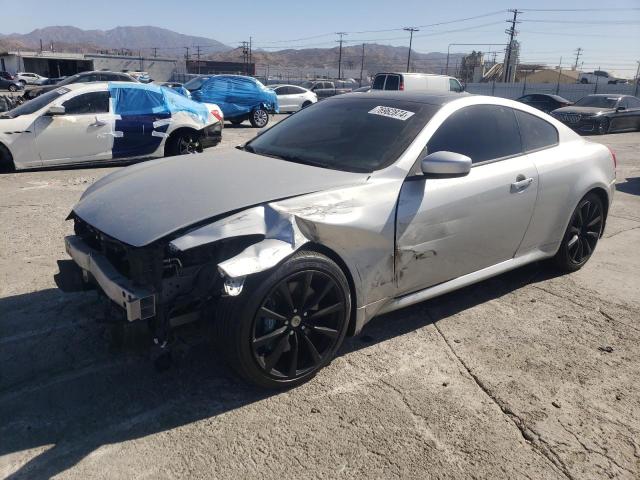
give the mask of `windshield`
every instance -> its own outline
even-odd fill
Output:
[[[80,75],[78,74],[71,76],[57,83],[57,86],[62,86],[74,83],[80,78]]]
[[[244,148],[250,152],[280,158],[284,160],[338,170],[356,172],[372,172],[392,164],[414,139],[440,106],[407,101],[382,98],[365,98],[352,96],[329,99],[301,111],[274,126],[247,144]]]
[[[0,118],[15,118],[22,115],[29,115],[39,110],[58,98],[70,91],[68,88],[57,88],[45,93],[1,115]]]
[[[306,81],[301,84],[301,86],[304,88],[309,89],[313,86],[315,82],[307,81]]]
[[[211,77],[197,77],[187,82],[183,85],[188,90],[192,91],[200,89],[203,83]]]
[[[596,96],[586,96],[577,101],[574,106],[590,107],[605,108],[614,108],[620,97]]]

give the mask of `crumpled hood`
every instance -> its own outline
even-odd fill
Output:
[[[613,111],[613,109],[604,108],[600,107],[588,107],[572,106],[568,106],[553,110],[553,114],[560,113],[579,114],[588,116],[595,115],[601,113],[609,113]]]
[[[76,215],[105,234],[133,246],[144,246],[179,230],[219,215],[267,202],[366,181],[368,174],[343,172],[299,164],[236,150],[175,157],[162,160],[153,160],[122,169],[99,180],[87,189],[73,210]]]

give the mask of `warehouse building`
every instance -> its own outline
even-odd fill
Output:
[[[184,62],[174,58],[147,57],[127,55],[82,53],[50,52],[46,51],[38,52],[13,51],[0,53],[0,70],[14,74],[19,71],[36,73],[46,77],[62,77],[85,71],[98,70],[107,70],[121,72],[147,71],[150,77],[157,81],[169,81],[174,73],[179,70],[184,71]]]

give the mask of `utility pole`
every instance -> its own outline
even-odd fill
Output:
[[[242,43],[243,63],[243,67],[245,75],[248,73],[249,47],[249,43],[247,41],[243,41]]]
[[[577,70],[580,56],[583,50],[581,47],[578,47],[576,51],[576,57],[574,66],[574,70]]]
[[[185,65],[186,73],[189,73],[189,68],[188,63],[190,58],[189,55],[189,47],[183,47],[186,49],[185,60]]]
[[[346,32],[336,32],[336,34],[340,37],[338,41],[339,43],[339,52],[338,73],[338,80],[340,80],[342,71],[341,70],[342,53],[343,41],[343,36],[347,34]]]
[[[511,23],[511,27],[504,31],[509,35],[509,42],[507,48],[506,54],[506,58],[505,62],[503,66],[503,82],[509,82],[511,75],[511,71],[510,65],[512,57],[512,52],[514,39],[518,32],[516,31],[515,27],[517,23],[521,23],[517,19],[518,14],[523,12],[516,9],[508,9],[509,12],[513,13],[513,19],[506,21]]]
[[[249,44],[248,57],[249,70],[252,75],[256,73],[252,71],[252,37],[250,36]]]
[[[153,48],[154,52],[154,57],[157,57],[157,52],[158,48],[156,47]]]
[[[40,40],[40,50],[41,54],[43,50],[43,42],[41,38]]]
[[[638,67],[636,72],[635,81],[635,85],[634,96],[636,96],[636,98],[638,94],[638,90],[640,83],[640,61],[638,61]]]
[[[197,58],[198,70],[198,74],[202,73],[201,72],[200,57],[201,59],[201,46],[199,45],[196,46],[197,52]]]
[[[407,74],[410,70],[410,61],[412,45],[412,41],[413,33],[419,31],[419,29],[414,27],[406,27],[402,29],[405,31],[409,31],[410,33],[410,39],[408,56],[407,63],[407,69],[406,67]]]
[[[361,66],[360,77],[359,86],[362,87],[363,73],[364,66],[365,50],[365,45],[363,42],[362,47]]]
[[[556,91],[556,95],[560,94],[559,93],[559,89],[561,76],[562,68],[562,57],[560,57],[560,59],[558,67],[558,73]]]

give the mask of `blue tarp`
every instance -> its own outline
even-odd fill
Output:
[[[205,80],[200,88],[192,92],[192,98],[197,101],[216,104],[220,107],[225,117],[230,119],[245,116],[255,109],[260,107],[275,113],[279,112],[277,97],[274,91],[268,89],[258,81],[251,77],[232,75],[218,75]]]
[[[191,113],[201,120],[203,124],[207,122],[209,112],[206,106],[201,103],[196,102],[168,88],[150,84],[126,83],[110,83],[109,88],[114,104],[114,113],[121,115],[132,115],[171,114],[182,111]]]

